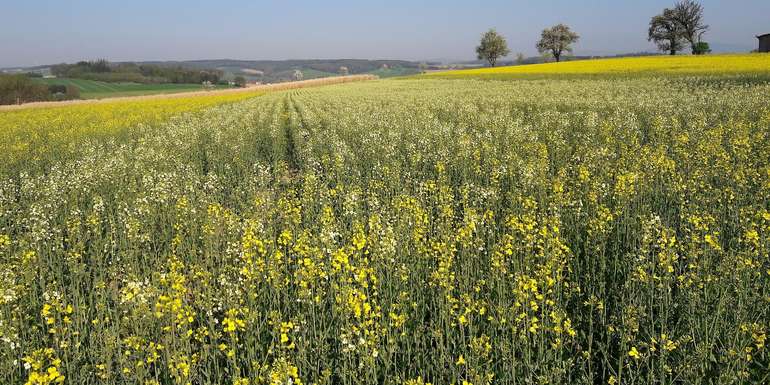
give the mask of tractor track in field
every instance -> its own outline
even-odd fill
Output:
[[[295,109],[293,100],[289,94],[284,99],[281,114],[281,124],[285,138],[285,159],[291,172],[294,173],[299,170],[299,163],[294,132],[295,131],[290,116],[291,112]]]

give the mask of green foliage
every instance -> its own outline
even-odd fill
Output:
[[[696,43],[693,53],[696,55],[702,55],[706,54],[711,53],[711,51],[709,43],[700,41],[702,42],[700,42]]]
[[[47,87],[31,80],[26,75],[6,75],[0,74],[0,105],[9,104],[17,104],[36,101],[43,101],[50,99],[50,93]]]
[[[505,38],[494,29],[491,29],[483,34],[481,40],[480,45],[476,48],[477,58],[480,60],[484,60],[488,62],[490,66],[494,67],[498,59],[507,56],[510,52]]]
[[[67,86],[62,84],[52,84],[48,86],[48,89],[51,94],[55,94],[59,93],[62,94],[66,93],[67,89]]]
[[[70,99],[79,99],[81,95],[80,88],[74,85],[70,84],[65,86],[65,92],[66,96]]]
[[[55,65],[51,69],[52,73],[60,77],[109,82],[161,83],[190,84],[200,84],[206,82],[217,83],[222,76],[222,72],[218,70],[184,68],[180,66],[165,66],[150,64],[119,63],[115,64],[110,63],[105,60],[99,60],[94,62],[82,61],[72,65],[66,64]]]
[[[576,43],[579,39],[579,35],[575,33],[566,25],[562,24],[557,25],[542,31],[540,40],[536,45],[536,47],[541,54],[547,53],[552,55],[557,62],[560,62],[563,52],[572,52],[572,44]]]
[[[405,76],[415,75],[421,72],[419,68],[393,67],[383,68],[376,70],[368,72],[368,73],[379,77],[380,78],[387,78]]]

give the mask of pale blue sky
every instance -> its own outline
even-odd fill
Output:
[[[542,28],[561,22],[571,25],[582,37],[575,54],[607,54],[653,50],[654,46],[645,40],[649,18],[675,0],[544,0],[540,1],[492,0],[475,2],[454,0],[432,1],[407,0],[369,1],[340,0],[312,1],[287,0],[281,1],[228,0],[219,1],[171,0],[98,1],[94,0],[0,0],[0,67],[47,64],[85,59],[106,58],[113,61],[210,59],[371,58],[422,60],[436,59],[461,60],[474,58],[474,47],[483,31],[493,26],[506,36],[512,51],[535,55],[534,44]],[[770,0],[703,0],[706,19],[712,28],[705,38],[719,51],[745,51],[756,47],[755,34],[770,33]]]

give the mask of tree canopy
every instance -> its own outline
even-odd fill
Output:
[[[682,36],[682,29],[673,16],[674,10],[666,8],[660,15],[656,15],[651,19],[648,34],[648,40],[653,42],[658,46],[659,50],[669,52],[672,56],[684,48],[684,40]]]
[[[567,25],[560,24],[544,30],[541,35],[541,39],[536,46],[540,53],[550,53],[558,63],[560,61],[561,57],[564,52],[572,52],[572,47],[570,46],[579,40],[579,35],[571,30]]]
[[[168,66],[149,64],[121,63],[111,63],[102,59],[95,61],[81,61],[74,64],[60,64],[52,67],[51,72],[55,75],[62,77],[111,82],[161,83],[192,83],[199,84],[205,82],[217,83],[224,75],[220,70],[184,68],[180,66]]]
[[[675,3],[672,16],[681,29],[682,38],[689,42],[692,50],[693,54],[699,54],[698,45],[701,41],[702,37],[708,30],[709,26],[704,23],[703,10],[703,6],[692,0],[686,0]]]
[[[51,96],[49,89],[46,85],[35,82],[23,75],[8,75],[0,74],[0,105],[9,104],[17,104],[36,101],[41,101],[48,100]]]
[[[704,54],[710,52],[709,45],[701,40],[710,27],[703,22],[703,6],[692,0],[685,0],[676,3],[673,8],[665,8],[661,14],[655,16],[651,19],[648,35],[648,40],[653,41],[661,51],[666,51],[673,55],[684,48],[688,42],[693,54]]]
[[[490,66],[494,67],[499,59],[508,55],[510,51],[507,45],[506,39],[494,29],[491,29],[483,34],[481,40],[480,45],[476,48],[477,58],[480,60],[484,60],[488,62]]]

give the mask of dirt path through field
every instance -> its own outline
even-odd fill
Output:
[[[319,86],[377,79],[377,76],[371,75],[353,75],[349,76],[345,76],[315,79],[291,82],[260,85],[254,85],[242,88],[220,90],[184,92],[164,94],[160,94],[137,96],[65,101],[53,102],[34,102],[17,105],[0,105],[0,111],[36,108],[64,106],[80,104],[90,104],[110,102],[155,99],[161,99],[178,98],[249,92],[274,91]]]

